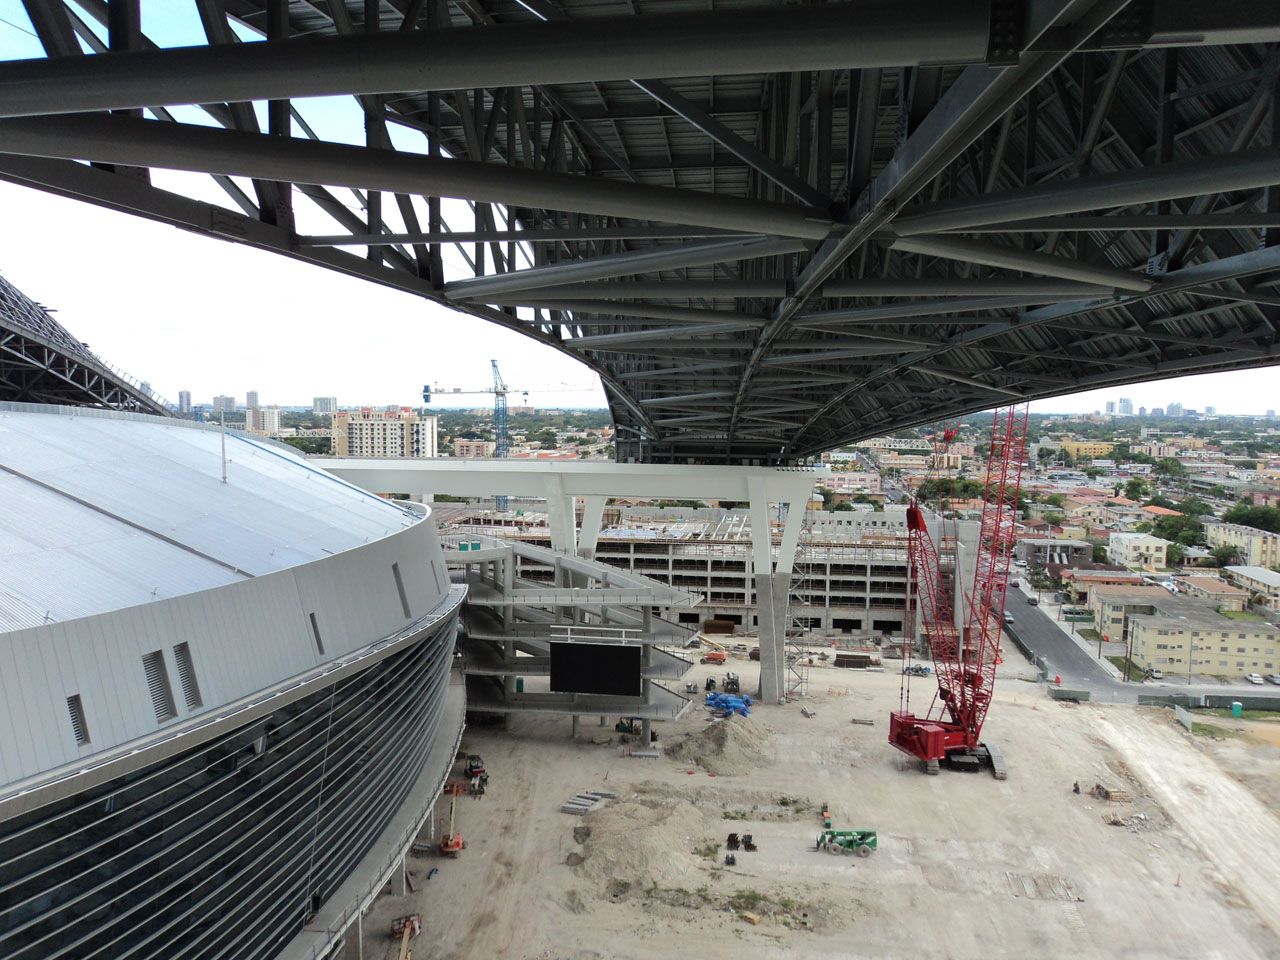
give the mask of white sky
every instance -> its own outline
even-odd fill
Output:
[[[336,396],[341,404],[420,404],[422,384],[477,390],[493,383],[489,361],[495,358],[509,387],[530,392],[527,402],[539,406],[604,406],[604,395],[593,372],[572,358],[511,331],[386,288],[272,254],[0,182],[0,273],[27,295],[56,311],[55,318],[102,357],[176,402],[178,390],[190,390],[197,404],[225,392],[243,401],[247,390],[258,390],[262,404],[307,405],[316,396]],[[1123,396],[1148,409],[1176,401],[1199,410],[1211,405],[1223,414],[1258,414],[1280,405],[1273,369],[1175,379],[1064,397],[1032,404],[1035,412],[1089,412]],[[167,6],[159,0],[144,0],[144,31],[163,46],[201,42],[191,5]],[[334,140],[361,139],[358,106],[350,99],[328,98],[296,103],[321,137]],[[0,60],[41,55],[19,0],[0,0]],[[226,197],[207,177],[156,172],[156,184],[201,199],[230,205]],[[332,233],[340,231],[304,199],[297,199],[299,232]],[[398,150],[422,150],[422,137],[392,127]],[[455,201],[445,215],[463,230],[470,214]],[[184,122],[213,122],[197,110],[174,111]],[[487,397],[476,396],[447,405],[487,406]],[[467,275],[466,265],[451,257],[450,276]],[[333,191],[355,209],[351,192]],[[396,217],[393,202],[383,212]]]

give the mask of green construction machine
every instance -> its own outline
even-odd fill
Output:
[[[848,855],[855,854],[861,857],[868,857],[877,847],[877,833],[873,830],[841,830],[825,829],[817,836],[816,850],[824,850],[833,855]]]

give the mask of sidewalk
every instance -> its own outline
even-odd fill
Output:
[[[1123,680],[1121,670],[1105,658],[1107,654],[1124,656],[1123,644],[1103,643],[1103,659],[1098,659],[1098,643],[1079,636],[1078,629],[1072,629],[1073,624],[1060,619],[1062,605],[1051,601],[1054,594],[1053,590],[1037,591],[1031,587],[1024,575],[1019,577],[1019,588],[1026,597],[1040,596],[1039,608],[1054,622],[1055,626],[1071,639],[1092,658],[1115,680]]]

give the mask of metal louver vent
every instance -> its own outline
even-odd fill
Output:
[[[80,695],[76,694],[67,698],[67,704],[74,736],[78,745],[84,745],[91,742]]]
[[[154,651],[143,656],[143,664],[154,710],[158,721],[163,722],[178,716],[162,651]]]
[[[188,642],[183,642],[174,646],[173,650],[185,702],[189,710],[197,708],[202,706],[202,700]]]

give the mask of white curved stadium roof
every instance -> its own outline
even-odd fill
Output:
[[[382,538],[418,521],[419,517],[308,465],[301,456],[248,434],[226,432],[226,483],[223,479],[222,436],[218,427],[163,418],[63,407],[0,403],[0,632],[93,615],[235,582],[322,558]]]

